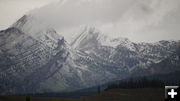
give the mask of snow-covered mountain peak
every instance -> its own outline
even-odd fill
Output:
[[[91,27],[87,26],[83,28],[79,33],[74,40],[73,42],[72,40],[71,46],[74,48],[79,48],[83,45],[86,45],[82,43],[85,43],[89,41],[90,44],[90,42],[95,43],[93,42],[97,41],[98,37],[100,33],[99,30],[98,31],[95,27]]]
[[[71,48],[66,42],[64,38],[59,36],[54,29],[47,26],[38,20],[34,17],[30,15],[25,15],[9,28],[0,32],[0,81],[2,82],[3,88],[0,87],[1,93],[18,93],[21,91],[20,93],[45,92],[43,91],[51,92],[55,92],[76,90],[81,88],[85,88],[98,85],[99,84],[109,82],[109,81],[122,79],[130,75],[135,71],[142,69],[148,69],[151,65],[155,63],[159,63],[170,56],[178,48],[180,44],[176,42],[170,41],[162,41],[155,43],[144,43],[140,44],[132,42],[126,38],[113,38],[104,34],[95,27],[84,27],[80,32],[71,45],[75,48]],[[179,57],[175,54],[171,60],[175,65],[179,66]],[[11,83],[12,84],[16,85],[11,87]],[[171,70],[174,71],[176,68]],[[1,81],[5,80],[5,82]],[[13,92],[11,92],[13,88]]]
[[[107,46],[115,48],[120,45],[132,44],[132,42],[127,38],[120,37],[116,38],[115,38],[108,36],[104,35],[100,37],[99,36],[99,40],[102,46]]]
[[[16,22],[11,26],[17,28],[20,30],[24,32],[35,39],[41,42],[43,42],[47,44],[49,46],[53,48],[57,47],[58,40],[62,40],[63,37],[58,34],[57,33],[53,28],[49,27],[49,25],[47,23],[43,22],[42,22],[38,19],[36,19],[36,17],[32,15],[25,15],[22,17]]]
[[[85,27],[84,28],[79,35],[82,36],[81,38],[82,38],[84,37],[83,36],[87,38],[85,39],[90,39],[94,37],[95,38],[97,39],[103,34],[100,32],[101,31],[96,28],[91,26],[87,26]]]
[[[15,27],[23,31],[24,32],[28,32],[28,34],[34,35],[40,31],[41,30],[49,29],[48,28],[47,24],[44,23],[36,19],[34,16],[30,15],[25,15],[22,17],[16,22],[11,26],[14,27]]]
[[[101,31],[94,27],[91,27],[87,26],[89,27],[84,27],[83,31],[82,29],[80,33],[77,37],[76,37],[74,41],[73,40],[71,45],[74,46],[72,47],[79,49],[77,48],[82,47],[83,44],[83,47],[86,43],[86,47],[88,42],[88,45],[91,43],[98,45],[111,47],[115,48],[119,45],[121,45],[132,44],[132,43],[129,39],[121,37],[115,38],[112,37],[104,34]]]
[[[88,26],[86,26],[84,29],[85,32],[83,33],[93,34],[91,35],[99,34],[100,33],[100,29],[99,31],[96,27]]]

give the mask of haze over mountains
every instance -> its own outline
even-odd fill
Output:
[[[119,1],[113,0],[61,0],[63,1],[56,2],[34,10],[30,12],[38,18],[38,20],[42,20],[44,22],[48,22],[50,26],[53,26],[59,34],[63,35],[68,42],[71,42],[75,34],[78,35],[80,26],[95,26],[99,30],[103,32],[103,34],[116,38],[117,37],[126,37],[134,42],[156,42],[162,40],[179,40],[180,38],[179,30],[180,22],[179,18],[180,16],[179,10],[180,8],[180,0],[125,0],[127,1],[121,0],[117,0]]]
[[[0,31],[0,94],[19,94],[33,93],[56,92],[63,92],[72,91],[89,87],[95,86],[116,80],[120,80],[128,77],[141,75],[164,74],[175,72],[180,70],[180,57],[179,53],[180,47],[180,40],[164,40],[152,43],[140,42],[134,42],[126,38],[120,37],[111,37],[103,32],[103,30],[96,26],[86,25],[80,28],[78,24],[77,25],[78,31],[73,32],[69,35],[77,34],[69,39],[62,33],[58,33],[52,24],[45,20],[40,20],[44,18],[44,10],[49,9],[54,12],[51,16],[51,14],[46,15],[46,17],[53,18],[55,11],[59,9],[57,5],[53,8],[50,6],[45,6],[46,9],[41,8],[29,14],[26,14],[8,28],[4,30]],[[71,1],[70,5],[73,6],[70,10],[79,4]],[[61,17],[69,16],[68,14]],[[69,7],[65,5],[64,8]],[[111,35],[113,36],[113,30]]]
[[[167,68],[171,68],[170,72],[169,69],[166,69],[165,73],[173,72],[179,70],[179,65],[180,65],[178,52],[176,55],[176,53],[180,45],[180,41],[160,41],[156,43],[136,43],[132,42],[126,38],[116,38],[114,39],[104,35],[95,28],[93,27],[85,27],[79,35],[74,39],[73,43],[69,44],[66,41],[62,36],[58,35],[56,31],[52,28],[45,26],[34,17],[31,15],[25,15],[16,22],[9,28],[0,32],[0,56],[1,54],[0,61],[0,84],[1,94],[31,93],[44,92],[53,92],[70,91],[80,89],[97,85],[105,83],[110,81],[122,79],[130,76],[134,75],[134,71],[141,70],[152,69],[151,65],[158,64],[165,61],[169,58],[175,58],[177,62],[170,62],[177,67],[171,67],[171,63]],[[156,69],[160,67],[156,67],[154,73],[161,73],[161,70]]]

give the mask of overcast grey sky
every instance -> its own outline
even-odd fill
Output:
[[[101,30],[105,34],[115,37],[128,37],[130,40],[140,42],[142,41],[151,42],[162,40],[180,40],[180,0],[59,0],[54,3],[48,4],[53,0],[0,0],[0,13],[1,11],[0,20],[0,29],[6,28],[16,20],[28,11],[31,10],[30,13],[35,15],[39,19],[47,22],[61,34],[67,39],[76,34],[75,30],[84,25],[94,26]]]
[[[54,1],[58,1],[56,0],[0,0],[0,30],[4,29],[8,27],[18,19],[24,15],[24,14],[33,9],[35,9],[43,6],[44,5],[45,5]]]

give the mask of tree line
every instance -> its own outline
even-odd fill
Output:
[[[119,83],[109,84],[107,88],[104,90],[107,90],[117,88],[129,89],[136,88],[164,88],[165,85],[164,82],[158,79],[148,79],[145,77],[144,77],[140,79],[135,79],[131,78],[127,80],[120,81]]]

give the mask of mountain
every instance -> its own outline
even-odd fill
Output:
[[[136,71],[141,71],[154,68],[151,65],[159,63],[159,64],[167,59],[172,57],[174,59],[178,54],[176,50],[179,49],[180,41],[160,41],[156,43],[138,43],[132,42],[126,38],[111,38],[102,34],[99,30],[94,27],[85,27],[79,35],[73,40],[71,44],[67,43],[63,36],[59,35],[56,30],[50,27],[44,22],[37,20],[35,16],[31,15],[25,15],[7,29],[0,31],[0,94],[20,94],[34,93],[55,92],[67,92],[90,87],[95,86],[106,83],[111,81],[123,79],[135,75]],[[171,72],[178,70],[180,70],[176,68],[172,68]],[[164,72],[168,71],[170,69],[166,69]],[[171,66],[172,64],[168,64]]]
[[[0,57],[1,55],[0,60],[1,60],[0,65],[0,79],[1,85],[0,87],[1,91],[0,93],[23,93],[34,92],[39,85],[37,84],[42,81],[43,81],[54,73],[59,69],[61,68],[64,63],[62,62],[64,62],[66,58],[65,56],[69,53],[65,49],[66,46],[63,38],[61,37],[56,37],[59,35],[54,31],[56,30],[51,29],[41,30],[36,33],[36,31],[35,31],[30,34],[29,35],[31,29],[32,30],[37,26],[32,25],[27,27],[23,27],[29,25],[28,20],[29,22],[29,17],[25,16],[18,20],[16,24],[9,28],[0,32]],[[57,57],[60,61],[54,61]],[[14,26],[18,23],[20,25],[16,26]],[[30,30],[25,30],[25,28],[29,29]],[[47,38],[45,39],[43,41],[43,38]],[[55,64],[57,65],[52,65]]]
[[[5,30],[0,31],[0,63],[0,94],[16,94],[44,92],[55,92],[70,91],[74,90],[93,86],[101,84],[118,78],[119,77],[124,78],[130,74],[122,71],[118,72],[116,71],[117,67],[115,67],[97,60],[85,53],[78,50],[75,50],[69,46],[69,45],[62,36],[59,36],[53,28],[49,28],[46,24],[42,24],[42,22],[36,20],[35,16],[29,15],[25,15],[16,22],[9,28]]]
[[[140,69],[134,70],[136,71],[132,74],[135,75],[140,76],[145,75],[160,74],[166,74],[171,73],[175,71],[179,71],[180,69],[180,48],[178,49],[177,50],[177,51],[172,54],[172,55],[158,63],[154,63],[150,65],[147,69]]]
[[[57,46],[58,39],[62,39],[63,37],[58,34],[57,33],[54,29],[48,26],[49,25],[44,22],[38,21],[37,18],[32,15],[25,15],[21,18],[10,27],[14,27],[24,32],[32,37],[37,40],[47,45],[52,48],[58,47]]]
[[[73,42],[71,45],[75,48],[88,54],[95,58],[98,58],[100,62],[101,61],[120,67],[119,69],[125,69],[130,72],[132,72],[137,69],[144,69],[148,68],[151,64],[158,63],[174,54],[176,51],[180,46],[180,41],[167,41],[163,40],[155,43],[138,43],[132,42],[126,38],[111,38],[102,34],[102,33],[95,28],[93,27],[86,27]]]
[[[99,45],[104,46],[116,48],[118,45],[123,44],[121,45],[127,44],[126,46],[131,44],[127,42],[131,42],[126,38],[112,38],[109,36],[104,35],[104,34],[94,27],[91,27],[87,26],[80,32],[79,36],[78,34],[77,36],[71,44],[71,46],[79,50],[84,51],[91,50],[95,49],[96,51],[96,47],[97,48],[101,46]]]

